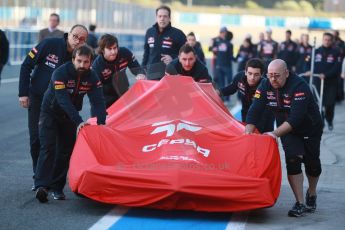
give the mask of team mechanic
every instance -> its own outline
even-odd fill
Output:
[[[208,82],[212,82],[212,79],[209,74],[208,71],[207,67],[198,59],[196,52],[194,48],[188,44],[184,44],[180,49],[179,52],[179,56],[167,65],[165,72],[166,75],[176,75],[189,76],[193,78],[195,82],[201,82],[205,83]]]
[[[232,45],[231,40],[227,39],[227,35],[229,32],[226,27],[222,27],[219,32],[219,36],[213,39],[212,38],[212,43],[210,47],[209,48],[210,51],[212,51],[215,57],[215,67],[214,80],[219,88],[223,87],[228,83],[232,82],[232,73],[233,75],[232,66],[232,61],[234,60],[233,53],[233,43]]]
[[[320,93],[320,79],[324,79],[324,92],[323,97],[324,117],[327,122],[329,131],[333,131],[333,123],[337,93],[338,81],[341,69],[341,58],[340,53],[338,48],[333,47],[333,35],[330,33],[324,33],[323,35],[322,46],[315,50],[315,57],[314,61],[315,65],[314,73],[321,75],[318,77],[313,78],[314,83],[319,91]],[[306,76],[310,76],[310,71],[304,74]]]
[[[221,96],[227,96],[235,94],[237,92],[239,92],[240,99],[242,104],[242,108],[241,112],[242,122],[246,122],[246,118],[249,108],[252,103],[255,92],[263,78],[261,77],[265,71],[265,67],[263,62],[257,58],[252,59],[248,60],[245,67],[245,71],[242,71],[236,74],[232,83],[225,87],[219,90]],[[260,133],[268,132],[273,130],[274,124],[274,117],[271,111],[266,108],[261,118],[261,119],[256,126]]]
[[[106,34],[100,38],[99,43],[99,55],[92,64],[92,68],[96,73],[102,82],[103,86],[103,91],[106,103],[106,108],[109,107],[127,91],[129,87],[129,83],[128,78],[126,72],[128,66],[133,74],[137,75],[136,79],[146,79],[144,72],[140,66],[136,58],[130,50],[124,47],[118,47],[118,39],[112,35]]]
[[[19,99],[20,105],[24,108],[28,108],[28,124],[30,140],[30,151],[32,159],[34,176],[40,149],[40,144],[38,130],[39,116],[43,95],[47,88],[53,71],[64,63],[71,60],[72,53],[74,49],[84,44],[88,34],[87,29],[83,26],[78,24],[73,26],[68,34],[66,33],[63,38],[46,38],[30,51],[21,66],[19,82]],[[34,190],[34,185],[31,189]]]
[[[247,124],[245,130],[247,134],[252,133],[259,120],[260,117],[266,106],[274,112],[277,123],[277,128],[272,132],[266,133],[274,138],[281,137],[283,148],[285,152],[286,165],[289,183],[296,199],[296,202],[291,210],[289,210],[288,215],[294,217],[298,217],[303,215],[308,211],[313,212],[316,208],[316,189],[318,180],[321,173],[320,150],[320,144],[323,127],[321,116],[316,102],[309,87],[305,81],[297,76],[288,72],[286,63],[280,59],[276,59],[269,64],[268,69],[268,79],[264,79],[254,95],[254,101],[248,112],[247,119]],[[304,204],[303,193],[303,174],[300,166],[303,161],[309,184],[309,187],[306,193],[306,202],[307,208]]]
[[[184,33],[180,30],[176,28],[171,26],[171,9],[167,6],[161,6],[156,9],[156,23],[150,28],[146,32],[145,39],[144,52],[143,57],[142,66],[147,68],[147,75],[148,79],[153,80],[160,80],[164,76],[165,70],[166,65],[172,61],[173,59],[177,58],[180,47],[186,43],[186,37]]]
[[[35,178],[36,198],[41,202],[47,202],[48,189],[53,190],[53,199],[60,200],[66,199],[63,190],[66,183],[66,179],[70,156],[72,152],[76,137],[76,132],[89,123],[84,122],[78,112],[82,109],[83,99],[86,93],[88,95],[91,106],[91,110],[97,117],[97,124],[105,124],[106,115],[105,106],[101,83],[95,72],[90,69],[92,58],[92,49],[87,46],[82,46],[73,50],[72,61],[61,66],[54,71],[52,78],[47,90],[44,95],[41,110],[39,128],[39,136],[41,143],[41,147],[37,165]]]

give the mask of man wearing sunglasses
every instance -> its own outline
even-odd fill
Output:
[[[274,131],[265,133],[275,138],[281,137],[282,144],[285,154],[286,167],[290,186],[294,194],[296,201],[293,207],[287,214],[292,217],[299,217],[305,215],[306,212],[314,212],[316,208],[316,189],[319,177],[321,173],[320,150],[320,145],[323,128],[323,124],[318,106],[308,85],[303,79],[294,74],[289,73],[286,62],[280,59],[276,59],[269,64],[267,74],[267,79],[263,79],[254,96],[254,100],[247,114],[245,131],[248,135],[253,132],[258,122],[263,111],[267,108],[271,110],[274,114],[277,122],[277,127]],[[305,197],[305,203],[304,205],[303,184],[304,177],[301,166],[303,162],[309,185]]]
[[[35,47],[31,49],[21,66],[19,82],[19,102],[22,107],[28,109],[28,123],[30,139],[30,149],[33,165],[34,176],[40,149],[38,130],[39,117],[43,95],[47,88],[51,78],[53,71],[66,62],[71,61],[72,59],[72,51],[85,43],[88,33],[86,26],[76,24],[72,27],[69,33],[64,34],[64,38],[48,38],[43,40]]]

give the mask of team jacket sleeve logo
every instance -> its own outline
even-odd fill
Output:
[[[254,95],[254,99],[255,98],[259,99],[261,96],[261,92],[258,90],[257,89]]]
[[[28,54],[29,57],[33,59],[34,59],[38,52],[38,51],[35,47],[33,48],[32,49]]]
[[[54,89],[57,90],[65,89],[66,87],[65,88],[65,83],[61,81],[54,81]]]
[[[303,92],[296,92],[294,95],[294,100],[296,101],[300,100],[304,100],[306,97],[305,93]]]

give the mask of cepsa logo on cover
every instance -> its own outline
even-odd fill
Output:
[[[166,133],[166,138],[160,140],[158,143],[154,144],[146,145],[142,148],[142,152],[151,152],[159,148],[164,145],[186,145],[191,146],[196,149],[197,152],[201,154],[205,157],[208,157],[210,153],[210,150],[205,148],[200,147],[194,140],[182,138],[175,139],[171,138],[175,133],[184,130],[191,132],[198,132],[203,128],[192,122],[182,120],[177,122],[172,121],[168,121],[158,122],[151,125],[156,128],[149,134],[154,135],[160,133]]]

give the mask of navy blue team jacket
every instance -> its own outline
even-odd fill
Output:
[[[257,124],[260,118],[260,116],[266,107],[271,110],[274,114],[277,122],[277,126],[279,126],[286,121],[291,125],[293,129],[292,133],[297,135],[310,136],[321,133],[323,125],[318,106],[307,83],[296,75],[290,73],[290,75],[287,79],[285,85],[279,89],[274,89],[267,78],[263,79],[255,94],[253,103],[248,112],[246,120],[248,124]]]
[[[166,70],[165,69],[166,74],[175,75],[191,76],[196,82],[212,82],[212,78],[211,78],[205,65],[198,59],[196,59],[196,61],[193,67],[190,71],[185,71],[182,66],[178,59],[179,58],[177,58],[167,65]]]
[[[146,31],[145,39],[144,52],[142,64],[143,67],[147,66],[147,73],[149,79],[160,79],[164,76],[165,70],[165,64],[161,60],[161,54],[165,54],[169,55],[174,59],[178,57],[180,47],[186,43],[186,37],[184,33],[180,30],[174,27],[172,27],[170,23],[160,34],[157,23],[150,28]]]
[[[78,74],[72,62],[68,62],[54,71],[52,78],[47,90],[44,95],[41,110],[59,118],[67,116],[71,120],[78,126],[83,121],[78,111],[82,110],[83,100],[86,93],[88,95],[91,106],[91,110],[97,118],[97,124],[105,124],[106,114],[104,99],[102,89],[102,84],[94,71],[89,70],[82,74]]]
[[[19,97],[24,96],[28,96],[30,92],[39,96],[43,95],[47,88],[54,70],[66,62],[71,60],[71,54],[67,52],[67,45],[66,41],[67,37],[66,33],[64,38],[49,38],[45,39],[30,51],[22,64],[20,72],[19,89]]]
[[[134,75],[141,74],[145,74],[144,70],[143,70],[135,57],[131,51],[123,47],[119,47],[118,53],[116,58],[114,61],[110,62],[104,59],[103,55],[99,55],[94,61],[92,65],[92,69],[96,72],[103,85],[103,91],[104,95],[107,99],[111,101],[111,104],[127,91],[129,87],[129,83],[128,78],[126,72],[127,66]]]

